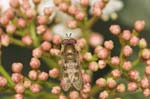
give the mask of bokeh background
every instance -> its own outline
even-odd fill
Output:
[[[120,50],[120,46],[117,37],[113,36],[109,31],[109,26],[113,24],[120,24],[122,29],[128,29],[132,30],[133,28],[134,22],[139,19],[145,20],[146,24],[146,26],[145,30],[141,33],[140,32],[140,37],[142,37],[146,38],[147,41],[149,46],[150,46],[150,0],[119,0],[123,2],[123,8],[119,11],[117,13],[118,18],[115,20],[109,19],[111,20],[106,21],[99,19],[93,27],[93,31],[101,33],[104,37],[105,40],[109,40],[112,39],[115,43],[115,47],[112,53],[112,55],[118,55]],[[7,71],[11,73],[11,64],[14,62],[21,62],[23,63],[25,67],[23,72],[26,76],[28,70],[30,70],[29,66],[29,62],[32,55],[31,52],[31,50],[24,48],[22,48],[17,46],[11,45],[8,47],[3,47],[2,50],[3,51],[2,56],[3,61],[2,59],[3,64],[7,70]],[[132,93],[127,92],[122,94],[118,94],[117,96],[121,96],[122,98],[123,99],[150,99],[150,98],[144,98],[141,91],[132,92]],[[95,79],[98,77],[103,76],[107,73],[109,72],[110,68],[107,68],[94,74]],[[144,70],[143,69],[143,64],[138,64],[140,65],[136,67],[140,70]],[[9,97],[4,97],[6,96],[1,94],[0,97],[0,99],[9,99]],[[48,68],[43,68],[45,64],[43,62],[41,68],[41,69],[46,71],[47,69]],[[135,47],[135,53],[133,57],[132,58],[136,57],[136,52],[138,51]],[[144,71],[140,71],[142,72]],[[27,99],[29,99],[28,97]]]

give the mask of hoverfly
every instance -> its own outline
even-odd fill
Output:
[[[79,53],[77,43],[75,39],[68,37],[68,39],[64,39],[62,42],[61,48],[61,52],[62,60],[61,58],[62,64],[62,75],[61,82],[62,88],[64,91],[68,91],[71,87],[75,88],[76,90],[80,90],[82,87],[82,83],[81,70],[80,66]]]

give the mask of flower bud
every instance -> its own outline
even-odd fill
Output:
[[[122,35],[121,37],[123,37],[121,38],[127,41],[130,40],[131,36],[131,32],[128,30],[123,30]]]
[[[37,16],[37,20],[38,24],[43,25],[45,25],[47,22],[47,20],[46,16]]]
[[[41,86],[38,84],[35,83],[31,85],[30,88],[31,92],[34,93],[39,93],[41,89]]]
[[[12,24],[8,24],[6,28],[6,32],[12,34],[16,32],[16,27]]]
[[[49,51],[52,45],[50,45],[52,44],[47,41],[44,41],[41,45],[42,50],[45,51]]]
[[[89,70],[93,71],[97,71],[98,70],[98,66],[97,62],[92,61],[92,62],[89,63],[88,68]]]
[[[1,44],[4,46],[8,46],[10,43],[10,38],[7,34],[2,34],[1,37],[0,41],[1,39]]]
[[[29,35],[25,35],[27,36],[22,37],[22,41],[25,45],[30,46],[32,43],[33,42],[31,37]]]
[[[84,7],[88,6],[89,2],[89,0],[80,0],[81,5],[86,6]]]
[[[109,95],[107,91],[104,91],[99,94],[99,99],[107,99]]]
[[[83,56],[83,59],[87,61],[93,60],[92,59],[92,54],[90,52],[86,52]]]
[[[61,88],[58,86],[54,86],[51,91],[51,93],[55,94],[59,94],[61,92]]]
[[[64,12],[66,12],[68,9],[68,7],[67,3],[64,2],[59,4],[59,9]]]
[[[30,67],[33,69],[38,69],[39,68],[41,64],[39,59],[33,57],[32,59],[31,57],[30,63]]]
[[[24,93],[25,89],[24,85],[20,83],[18,83],[17,85],[16,83],[14,90],[15,88],[16,93],[20,94]]]
[[[150,75],[150,66],[146,66],[145,69],[145,73],[146,75]]]
[[[89,40],[89,44],[93,47],[95,47],[102,44],[103,42],[103,38],[100,34],[92,33],[91,32]]]
[[[123,84],[119,84],[116,89],[117,91],[117,92],[121,93],[125,91],[125,85]]]
[[[113,77],[113,78],[117,78],[121,77],[122,72],[118,69],[114,69],[114,71],[113,69],[111,73]]]
[[[146,48],[144,49],[143,50],[141,55],[143,59],[150,59],[150,50]]]
[[[143,90],[143,94],[145,97],[149,97],[150,95],[150,89],[148,88],[147,88]]]
[[[120,63],[120,58],[117,56],[113,56],[110,61],[111,64],[115,66],[118,66]]]
[[[136,36],[132,36],[130,39],[130,44],[131,46],[135,46],[138,45],[139,41],[139,38]]]
[[[52,34],[50,30],[46,30],[48,31],[44,31],[46,32],[44,33],[42,39],[43,37],[43,40],[47,41],[51,41],[52,39]]]
[[[24,99],[24,96],[21,94],[15,94],[14,97],[14,99]]]
[[[140,39],[139,43],[139,47],[142,48],[146,48],[147,47],[147,43],[145,39],[143,38],[141,39]]]
[[[53,43],[57,45],[60,44],[62,39],[61,38],[59,35],[54,35],[52,41]]]
[[[97,54],[98,58],[103,59],[107,59],[109,55],[109,53],[107,49],[105,48],[103,48],[99,50]]]
[[[7,82],[7,81],[4,77],[0,76],[0,87],[2,87],[6,86]]]
[[[62,95],[59,95],[58,99],[67,99],[66,96]]]
[[[129,82],[128,85],[128,89],[127,87],[128,91],[135,91],[139,88],[138,87],[137,83],[133,82]]]
[[[27,25],[25,20],[23,18],[19,18],[18,20],[17,18],[17,23],[18,27],[23,28],[25,28],[26,24]]]
[[[53,78],[57,78],[59,75],[59,70],[56,68],[51,69],[53,70],[49,70],[49,76]]]
[[[23,75],[22,75],[19,73],[13,73],[11,77],[11,78],[14,83],[18,83],[22,81],[23,79]]]
[[[69,98],[72,99],[79,99],[79,93],[76,91],[71,91],[69,94]]]
[[[116,83],[117,84],[115,80],[111,78],[108,78],[107,81],[107,85],[109,88],[113,88],[116,87]]]
[[[104,60],[99,60],[98,63],[99,69],[104,69],[106,66],[106,61]]]
[[[134,28],[137,32],[141,32],[144,28],[145,26],[145,21],[143,20],[137,20],[134,24]]]
[[[21,63],[13,63],[12,66],[12,71],[16,73],[21,73],[21,72],[23,68],[23,64]]]
[[[46,81],[48,78],[48,74],[46,72],[42,72],[38,75],[38,79],[44,81]]]
[[[29,80],[25,80],[23,84],[25,88],[29,88],[31,85],[31,81]]]
[[[141,79],[140,83],[141,87],[145,89],[146,88],[148,88],[150,84],[149,83],[149,79],[146,77],[145,77]]]
[[[112,50],[114,47],[113,41],[111,40],[107,41],[105,41],[104,44],[105,48],[109,50]]]
[[[139,76],[139,72],[137,70],[133,70],[129,72],[129,77],[133,80],[138,80]]]
[[[133,52],[132,48],[128,45],[127,45],[123,48],[123,52],[122,52],[125,57],[126,57],[130,56]]]
[[[32,55],[33,57],[40,58],[42,56],[43,52],[42,52],[41,48],[35,48],[34,50],[33,48]]]
[[[132,63],[129,61],[125,61],[122,66],[123,69],[127,71],[131,70],[132,68]]]
[[[110,31],[113,35],[117,35],[120,34],[121,30],[120,26],[118,25],[111,25],[109,29]]]
[[[82,78],[85,83],[90,83],[91,81],[91,76],[88,74],[82,74]]]
[[[38,75],[37,71],[33,70],[29,71],[29,74],[28,75],[31,80],[36,80],[38,76]]]
[[[106,86],[106,84],[107,84],[105,79],[104,78],[100,78],[96,80],[96,85],[97,85],[101,88]]]

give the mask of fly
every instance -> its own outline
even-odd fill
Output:
[[[61,84],[62,88],[64,91],[68,91],[71,87],[73,87],[77,90],[80,90],[82,88],[82,84],[81,69],[80,65],[79,54],[77,43],[75,39],[69,37],[68,39],[64,39],[62,42],[61,49],[61,55],[62,59],[61,57],[62,63],[62,73]]]

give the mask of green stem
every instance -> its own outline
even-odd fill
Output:
[[[14,84],[11,79],[9,75],[3,67],[4,66],[0,65],[0,73],[6,78],[10,85],[10,86],[14,86]]]
[[[11,39],[11,43],[22,47],[25,47],[25,45],[19,40],[12,37]]]
[[[33,43],[34,47],[38,47],[40,44],[39,40],[36,34],[34,22],[32,22],[30,26],[30,33],[33,40]]]
[[[100,17],[94,16],[88,21],[87,26],[87,28],[89,29],[94,25],[92,24],[96,24],[95,23],[98,19]]]

